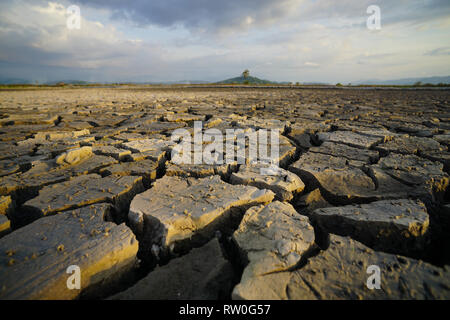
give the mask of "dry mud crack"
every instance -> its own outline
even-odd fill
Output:
[[[371,90],[240,88],[154,88],[85,88],[0,91],[0,299],[324,299],[450,299],[450,192],[449,188],[450,140],[450,94],[448,90]],[[200,121],[205,139],[200,144],[200,152],[211,151],[211,138],[232,145],[232,149],[216,150],[228,161],[221,163],[179,164],[172,152],[176,146],[192,146],[185,156],[194,161],[194,142],[185,137],[173,139],[174,130],[184,129],[189,137],[195,137],[195,123]],[[239,139],[240,135],[255,134],[276,129],[280,132],[277,175],[268,175],[257,162],[268,158],[268,154],[260,153],[253,159],[248,141]],[[81,272],[80,290],[69,290],[67,267],[77,265]],[[367,284],[369,266],[377,266],[381,273],[380,289],[370,289]],[[227,138],[225,130],[236,130],[237,136]],[[273,145],[270,139],[261,144],[269,150]]]

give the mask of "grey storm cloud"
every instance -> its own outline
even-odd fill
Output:
[[[430,56],[446,56],[450,55],[450,47],[441,47],[427,52],[426,51],[425,55]]]
[[[112,18],[124,19],[138,25],[147,25],[151,24],[169,27],[167,26],[181,25],[189,29],[203,28],[219,29],[223,27],[227,27],[245,24],[247,17],[251,17],[252,21],[258,24],[279,20],[291,11],[292,7],[296,6],[303,1],[289,0],[229,0],[223,1],[201,0],[139,0],[133,1],[111,0],[77,0],[76,3],[93,7],[109,9],[112,13]]]
[[[213,0],[145,0],[126,1],[118,0],[76,0],[75,2],[87,6],[107,9],[112,12],[112,18],[126,20],[134,24],[143,26],[148,25],[157,25],[165,27],[180,25],[188,29],[207,29],[214,31],[224,28],[238,28],[245,25],[247,17],[251,17],[253,25],[257,26],[272,22],[277,23],[285,21],[288,16],[291,21],[303,22],[315,19],[354,18],[366,18],[366,8],[371,5],[378,5],[381,9],[385,23],[410,22],[422,22],[448,16],[450,15],[450,0],[347,0],[331,1],[321,0],[317,1],[309,0],[236,0],[217,1]]]
[[[306,80],[334,79],[342,82],[344,64],[348,79],[362,76],[376,64],[380,66],[404,61],[404,55],[394,41],[398,39],[409,49],[418,51],[417,68],[409,73],[422,71],[420,61],[432,61],[436,70],[442,74],[442,60],[449,56],[448,40],[425,36],[434,32],[434,26],[440,30],[449,30],[445,21],[450,15],[450,0],[444,0],[203,0],[6,0],[0,2],[0,76],[61,80],[71,78],[102,81],[127,79],[158,80],[195,79],[216,81],[248,68],[256,75],[281,81],[302,77]],[[382,25],[392,34],[392,45],[384,34],[367,32],[365,25],[368,5],[378,5],[381,10]],[[83,22],[81,31],[68,32],[65,22],[65,8],[72,4],[80,5]],[[145,27],[150,25],[168,29],[170,36],[166,42],[152,39],[152,32],[164,34],[159,30],[137,30],[134,26]],[[416,48],[416,39],[421,39],[426,49]],[[190,35],[179,31],[175,26],[190,31]],[[232,32],[215,36],[223,30]],[[386,48],[393,55],[386,55]],[[402,69],[397,74],[404,76]]]

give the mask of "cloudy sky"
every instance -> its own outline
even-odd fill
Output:
[[[318,81],[331,83],[363,80],[450,75],[450,0],[444,0],[197,0],[56,0],[52,1],[28,0],[1,0],[0,5],[0,77],[29,79],[43,81],[76,79],[92,81],[148,81],[199,80],[216,81],[237,76],[247,67],[255,76],[276,81],[311,82]],[[381,11],[381,30],[367,29],[367,7],[377,5]],[[66,9],[75,4],[81,9],[81,29],[69,29],[66,21],[72,18]]]

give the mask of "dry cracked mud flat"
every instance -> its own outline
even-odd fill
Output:
[[[0,299],[396,299],[450,299],[450,198],[449,194],[450,144],[450,92],[446,90],[278,89],[270,88],[168,88],[118,87],[0,91]],[[203,129],[242,129],[246,132],[278,128],[281,133],[278,159],[282,169],[277,176],[264,175],[254,164],[178,164],[171,160],[171,151],[176,145],[170,135],[175,129],[184,128],[193,133],[193,121],[203,121]],[[81,273],[80,289],[69,289],[67,267],[77,265]],[[378,266],[380,271],[380,289],[368,289],[369,266]],[[234,142],[237,150],[250,147]]]

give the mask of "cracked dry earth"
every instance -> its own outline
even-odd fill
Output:
[[[164,88],[123,87],[113,88],[16,90],[0,92],[0,299],[396,299],[450,299],[450,208],[449,183],[450,155],[450,93],[446,90],[283,89],[265,88]],[[171,151],[176,145],[170,134],[183,127],[193,134],[193,121],[203,121],[203,129],[241,129],[248,133],[264,129],[279,129],[281,133],[279,153],[280,175],[264,176],[257,165],[236,163],[188,165],[171,162]],[[69,290],[67,267],[77,265],[81,273],[81,290]],[[369,277],[368,267],[374,265],[380,268],[380,289],[369,289],[366,284]],[[248,145],[233,141],[236,149],[249,149]]]

